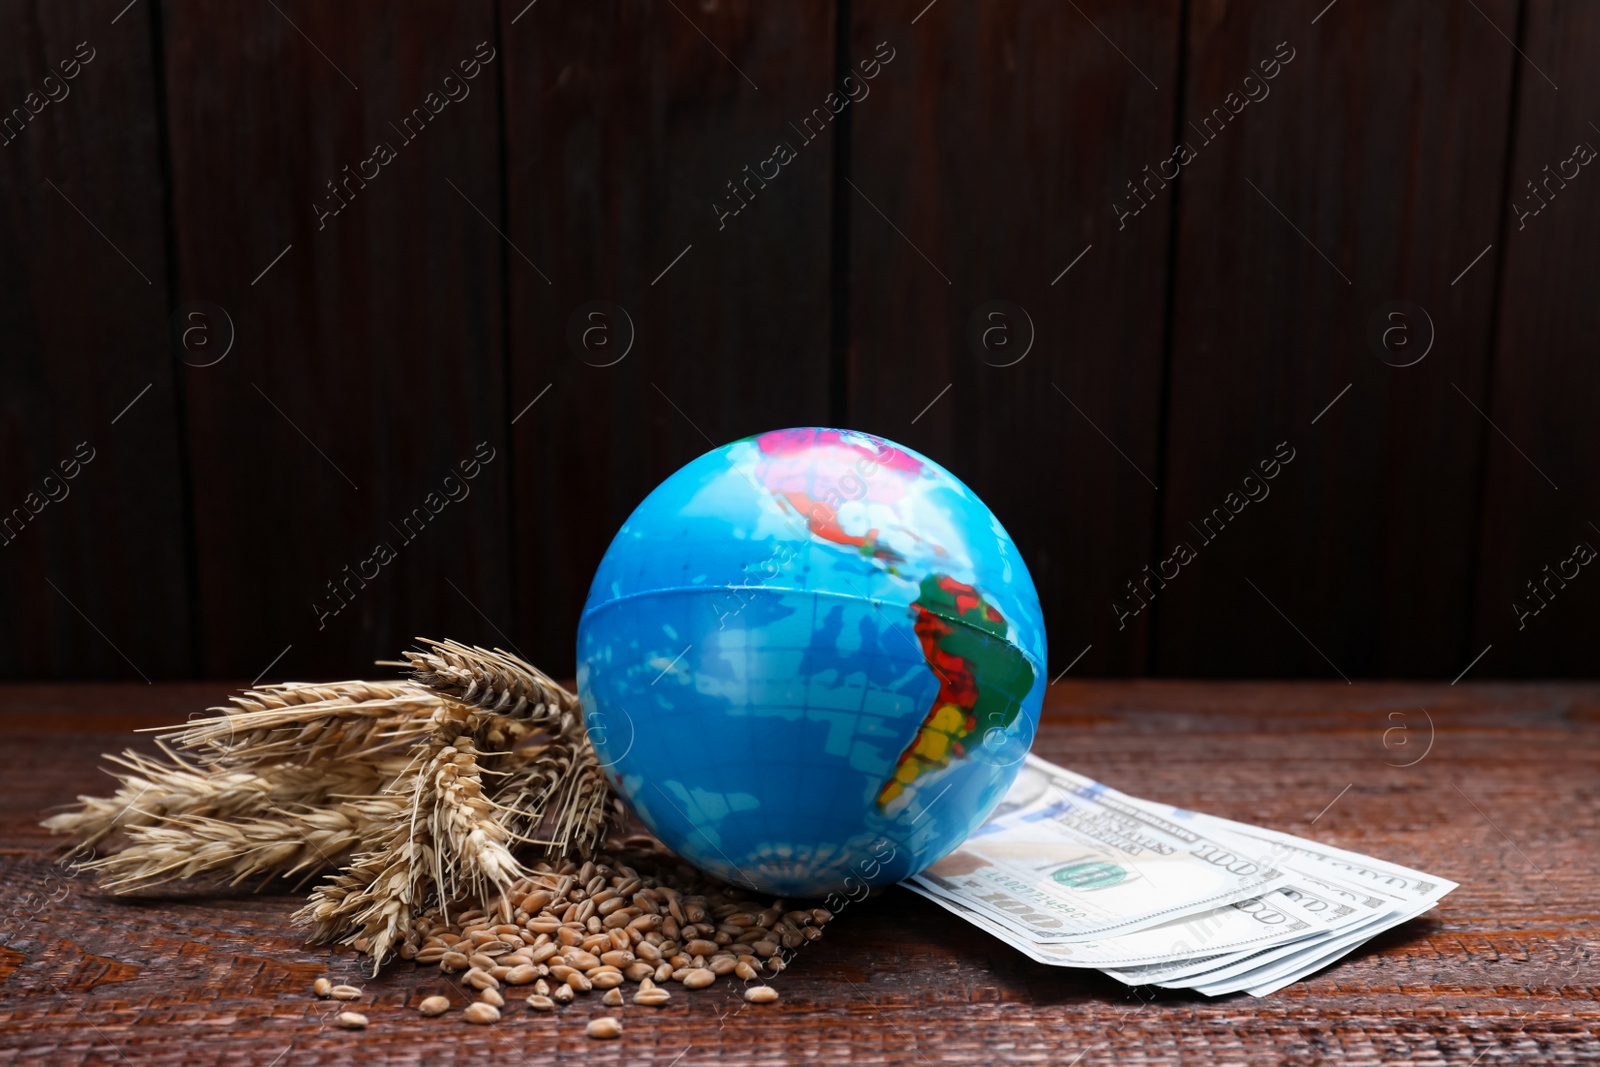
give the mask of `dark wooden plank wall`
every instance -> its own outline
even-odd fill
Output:
[[[1172,399],[1162,548],[1191,545],[1196,555],[1156,597],[1158,669],[1180,676],[1227,676],[1264,662],[1312,676],[1455,675],[1470,659],[1468,634],[1485,423],[1470,404],[1484,406],[1496,269],[1489,257],[1451,284],[1497,235],[1515,53],[1488,20],[1514,33],[1518,11],[1512,0],[1472,5],[1337,4],[1312,23],[1322,5],[1245,5],[1197,0],[1192,13],[1183,135],[1198,155],[1184,172],[1170,393]],[[1395,366],[1380,359],[1366,339],[1375,314],[1388,334]],[[1227,121],[1207,119],[1232,93],[1261,96]],[[1293,458],[1270,482],[1259,477],[1282,443]],[[1399,300],[1422,308],[1391,320],[1385,310]]]
[[[1520,631],[1510,602],[1584,537],[1597,455],[1589,425],[1596,199],[1580,175],[1520,230],[1516,197],[1583,139],[1600,146],[1582,111],[1595,18],[1550,2],[1247,5],[1201,0],[1077,4],[816,0],[797,5],[409,0],[387,5],[152,0],[119,13],[120,4],[14,4],[1,13],[0,106],[16,104],[84,39],[98,49],[64,102],[47,106],[0,155],[2,506],[17,504],[84,438],[98,449],[65,502],[48,506],[1,551],[0,674],[9,677],[300,677],[360,674],[422,632],[501,644],[564,672],[589,576],[619,522],[658,480],[709,445],[776,425],[840,422],[893,437],[942,461],[983,495],[1021,543],[1048,610],[1052,669],[1094,674],[1454,675],[1491,643],[1475,674],[1587,674],[1593,598],[1580,576]],[[1211,544],[1192,530],[1282,441],[1296,456]],[[783,143],[795,156],[737,212],[729,188]],[[1372,346],[1396,300],[1424,360]],[[847,72],[858,97],[821,132],[803,125]],[[1197,551],[1163,587],[1146,577],[1183,540]],[[1181,139],[1195,152],[1174,183],[1158,167]],[[1268,92],[1207,129],[1211,109]],[[380,141],[395,158],[360,173]]]
[[[1600,90],[1600,74],[1592,60],[1600,15],[1592,6],[1533,2],[1526,11],[1514,149],[1507,172],[1507,212],[1502,228],[1504,275],[1490,403],[1482,405],[1499,430],[1490,434],[1474,635],[1479,649],[1491,646],[1483,665],[1493,673],[1530,676],[1593,672],[1600,625],[1593,612],[1599,584],[1582,561],[1600,547],[1600,470],[1592,403],[1600,384],[1600,305],[1595,296],[1600,273],[1600,179],[1593,163],[1581,164],[1574,149],[1600,150],[1600,119],[1587,104]]]
[[[135,678],[181,677],[198,669],[191,625],[180,381],[168,352],[169,297],[158,82],[149,11],[136,9],[118,18],[103,5],[41,1],[0,5],[0,263],[0,641],[0,677]]]
[[[218,0],[172,0],[164,4],[179,299],[209,301],[228,310],[239,338],[230,356],[212,367],[187,369],[201,605],[201,647],[208,672],[252,679],[273,664],[274,676],[362,672],[379,655],[393,656],[418,633],[463,632],[494,640],[484,617],[505,626],[509,614],[506,413],[500,206],[500,54],[493,3],[426,0],[359,6],[301,2],[240,6]]]

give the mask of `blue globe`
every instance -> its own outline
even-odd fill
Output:
[[[988,817],[1014,778],[1035,734],[1045,684],[1046,634],[1034,584],[1012,540],[989,509],[962,483],[926,457],[881,438],[848,430],[801,428],[769,432],[714,449],[677,471],[645,498],[616,535],[595,575],[578,630],[578,684],[588,730],[609,780],[653,833],[685,860],[730,882],[790,897],[822,897],[900,881],[946,856]]]

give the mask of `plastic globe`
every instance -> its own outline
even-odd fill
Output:
[[[674,473],[640,504],[614,538],[594,578],[578,631],[578,683],[588,731],[608,779],[652,832],[687,861],[732,883],[794,898],[852,894],[902,880],[948,854],[982,823],[1007,791],[1033,739],[1044,689],[1045,631],[1032,579],[1009,535],[976,495],[939,465],[902,446],[853,430],[804,428],[774,431],[717,448]]]

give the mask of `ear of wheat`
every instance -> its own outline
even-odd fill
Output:
[[[459,703],[565,733],[581,728],[581,710],[578,697],[521,658],[499,649],[491,650],[454,642],[419,638],[422,649],[405,651],[406,662],[380,661],[380,665],[410,667],[415,682]]]
[[[413,933],[417,919],[431,909],[509,908],[504,893],[529,875],[516,850],[543,849],[545,854],[587,860],[602,841],[618,804],[586,733],[578,697],[514,654],[451,642],[419,639],[421,648],[405,652],[410,681],[272,685],[246,691],[213,715],[160,733],[160,758],[129,752],[110,758],[119,787],[110,798],[80,797],[78,807],[45,820],[49,829],[78,839],[73,855],[115,892],[131,892],[164,882],[210,876],[237,881],[335,870],[294,916],[318,941],[352,944],[371,955],[374,970]],[[82,854],[106,843],[122,846],[104,857],[83,861]]]
[[[288,877],[333,866],[335,857],[346,855],[377,832],[399,804],[379,796],[298,810],[284,808],[270,815],[221,818],[189,814],[174,816],[161,823],[131,828],[127,847],[82,866],[99,874],[103,885],[111,890],[142,889],[164,882],[193,879],[203,875],[222,875],[235,885],[253,876]]]
[[[120,785],[111,798],[80,796],[78,808],[47,818],[42,824],[53,832],[78,838],[77,854],[87,853],[106,838],[138,828],[185,818],[231,819],[267,816],[281,809],[320,807],[337,798],[369,796],[382,790],[403,772],[409,761],[405,756],[322,763],[309,766],[294,763],[264,764],[245,767],[194,763],[162,746],[165,759],[158,759],[130,750],[106,758],[119,769],[108,770]]]
[[[312,765],[406,749],[429,733],[435,718],[458,716],[444,696],[414,683],[344,682],[323,686],[293,684],[249,691],[232,699],[236,707],[210,709],[221,713],[163,733],[161,738],[173,745],[230,765],[291,761]]]

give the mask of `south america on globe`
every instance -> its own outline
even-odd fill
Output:
[[[609,781],[652,832],[687,861],[732,883],[792,897],[820,897],[898,882],[944,857],[985,821],[1015,777],[1033,740],[1045,686],[1046,633],[1034,584],[1010,536],[977,496],[942,467],[909,449],[864,432],[811,427],[771,431],[714,449],[680,469],[649,494],[620,528],[596,572],[578,629],[578,685],[587,728]]]

